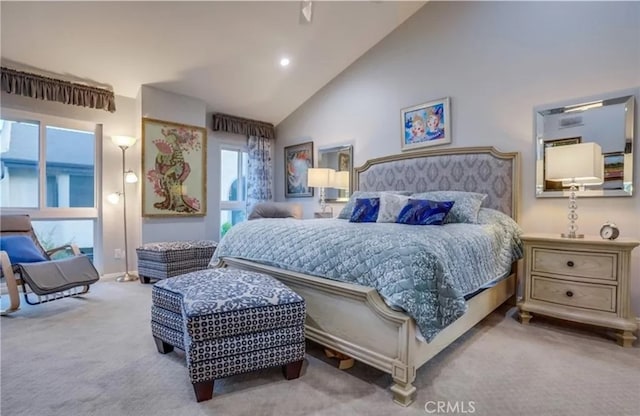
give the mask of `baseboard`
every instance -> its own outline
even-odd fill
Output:
[[[103,280],[114,280],[118,277],[123,275],[123,273],[122,272],[119,272],[115,273],[109,273],[101,275],[100,279]],[[133,275],[138,276],[138,274],[137,270],[133,271],[129,271],[129,273]]]

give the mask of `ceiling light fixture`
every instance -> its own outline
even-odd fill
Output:
[[[290,59],[285,57],[280,60],[280,65],[284,67],[288,66],[290,63]]]

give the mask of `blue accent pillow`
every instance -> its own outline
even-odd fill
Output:
[[[372,198],[379,197],[383,193],[390,193],[409,196],[412,193],[408,191],[354,191],[351,195],[348,202],[345,205],[341,211],[338,216],[339,219],[350,219],[352,213],[355,206],[356,199],[361,198]]]
[[[30,237],[23,235],[13,235],[11,236],[6,236],[0,237],[0,250],[6,251],[12,264],[21,263],[32,263],[34,262],[49,261],[38,248]]]
[[[349,222],[376,222],[378,216],[380,204],[380,198],[359,198],[355,200],[355,205],[352,212]]]
[[[410,197],[417,199],[436,201],[454,201],[455,205],[445,219],[445,224],[450,223],[469,223],[474,224],[478,223],[478,215],[483,201],[487,198],[487,194],[461,191],[429,191],[431,192],[415,193]]]
[[[409,199],[408,202],[401,211],[396,222],[399,223],[411,225],[443,225],[445,218],[453,206],[455,201],[435,201],[415,199]]]

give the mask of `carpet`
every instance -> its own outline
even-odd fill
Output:
[[[393,404],[389,390],[392,380],[388,375],[361,363],[346,371],[337,370],[335,360],[324,357],[321,347],[309,342],[301,378],[287,382],[277,367],[216,381],[213,400],[197,403],[188,379],[183,352],[179,351],[165,355],[157,353],[150,331],[151,286],[104,279],[92,286],[90,293],[81,298],[65,299],[37,306],[22,305],[21,311],[0,319],[1,374],[0,379],[0,412],[3,416],[90,415],[192,416],[203,415],[410,415],[443,414],[562,416],[640,415],[640,347],[624,349],[602,335],[534,317],[530,326],[522,326],[514,318],[515,310],[503,306],[417,371],[417,400],[408,409]]]

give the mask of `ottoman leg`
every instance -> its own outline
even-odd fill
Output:
[[[154,340],[156,344],[157,349],[159,353],[164,354],[172,352],[174,348],[174,346],[167,343],[160,339],[154,336]]]
[[[286,379],[289,380],[295,379],[299,377],[300,375],[301,370],[303,362],[303,359],[298,361],[287,364],[283,366],[283,372]]]
[[[146,284],[150,283],[150,278],[145,276],[140,275],[139,278],[139,279],[142,284]]]
[[[213,395],[214,381],[216,380],[210,380],[208,381],[199,382],[195,383],[192,383],[196,397],[197,402],[205,401],[211,399]]]

